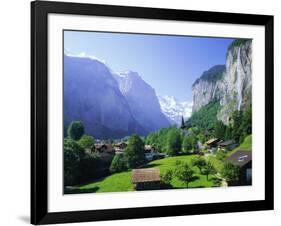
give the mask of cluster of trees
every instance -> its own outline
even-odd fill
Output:
[[[217,119],[217,114],[220,108],[220,102],[214,101],[203,107],[198,111],[193,113],[191,117],[184,123],[187,128],[197,127],[201,131],[206,130],[211,131],[213,136],[222,139],[234,139],[238,142],[241,143],[246,136],[252,133],[252,107],[250,106],[244,111],[237,111],[239,110],[234,111],[230,119],[229,127],[222,122]]]
[[[96,179],[109,174],[109,172],[114,173],[124,171],[145,164],[144,144],[143,140],[139,136],[135,134],[131,136],[128,140],[128,145],[125,150],[123,154],[118,154],[113,157],[112,161],[103,159],[97,154],[85,151],[87,148],[91,148],[95,143],[95,140],[92,136],[84,134],[84,126],[82,122],[78,121],[74,121],[70,123],[67,129],[67,135],[64,140],[64,181],[65,185],[75,185],[91,180]]]
[[[169,169],[165,171],[165,172],[161,174],[161,180],[164,186],[166,187],[170,187],[171,182],[173,178],[174,177],[179,178],[177,179],[181,181],[188,187],[191,182],[197,179],[193,167],[197,167],[199,170],[201,175],[205,175],[207,180],[209,180],[209,175],[214,175],[218,172],[214,166],[211,162],[202,157],[198,156],[193,159],[191,163],[179,161],[176,162],[176,165],[174,169]],[[239,179],[240,173],[240,167],[229,162],[225,162],[222,169],[220,173],[221,173],[222,177],[230,184],[236,184]]]
[[[149,145],[153,145],[155,147],[161,152],[165,153],[171,156],[175,156],[176,155],[181,151],[182,147],[182,138],[181,129],[180,129],[175,126],[174,126],[167,128],[163,128],[158,131],[151,133],[146,137],[145,142],[145,143]]]
[[[93,155],[86,152],[86,149],[91,147],[95,144],[95,139],[91,136],[84,134],[84,126],[82,122],[78,121],[74,121],[70,123],[67,129],[67,135],[64,139],[64,185],[74,185],[85,182],[106,174],[103,170],[110,165],[106,162],[102,161],[98,155]]]
[[[205,141],[205,137],[196,127],[190,128],[186,132],[181,129],[176,127],[177,126],[172,126],[172,127],[160,129],[159,131],[152,133],[151,133],[146,137],[145,142],[146,144],[151,145],[152,145],[157,148],[160,152],[165,153],[170,156],[175,156],[181,154],[179,153],[184,153],[186,154],[193,150],[197,149],[197,142],[198,140],[203,142]]]
[[[217,121],[214,128],[214,136],[221,139],[234,139],[238,142],[241,143],[247,135],[248,135],[252,133],[252,108],[250,107],[244,111],[237,111],[239,110],[234,111],[230,120],[230,122],[228,126],[224,125],[221,121]]]
[[[176,166],[174,169],[170,169],[166,170],[162,175],[161,173],[161,179],[162,183],[166,186],[169,186],[173,177],[177,178],[185,184],[187,188],[191,182],[197,179],[197,177],[195,177],[195,172],[193,168],[193,167],[197,167],[200,171],[200,174],[205,175],[207,180],[209,180],[209,175],[213,175],[217,173],[216,169],[215,168],[211,162],[206,160],[202,157],[195,157],[191,163],[179,161],[176,162]]]
[[[239,179],[240,175],[240,167],[229,162],[225,162],[223,166],[222,173],[221,171],[222,177],[229,183],[227,184],[233,185],[231,184],[236,184]]]
[[[218,101],[215,101],[210,103],[205,106],[201,107],[198,111],[193,113],[191,117],[187,120],[185,124],[187,128],[196,127],[200,129],[201,130],[212,130],[214,127],[217,120],[217,114],[220,108],[220,105]]]
[[[145,163],[144,143],[143,141],[138,135],[134,134],[129,138],[127,147],[125,149],[124,154],[119,154],[115,155],[112,161],[110,168],[110,172],[114,173],[123,171],[134,168],[141,165]]]

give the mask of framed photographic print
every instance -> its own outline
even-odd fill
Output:
[[[132,7],[70,3],[36,1],[31,3],[31,179],[31,224],[43,224],[155,217],[261,210],[273,210],[273,16]]]

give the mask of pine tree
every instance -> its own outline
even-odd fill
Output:
[[[80,121],[72,121],[69,126],[67,132],[68,136],[72,139],[77,141],[83,136],[84,132],[84,126],[82,122]]]
[[[186,128],[183,116],[182,115],[181,122],[181,129],[185,129]]]
[[[128,141],[128,145],[125,150],[125,156],[127,160],[128,169],[129,168],[133,168],[142,164],[145,162],[144,145],[143,141],[142,140],[138,135],[135,134],[131,136]]]
[[[176,156],[181,150],[181,146],[182,142],[181,138],[181,134],[179,130],[180,129],[174,128],[168,132],[167,139],[167,151],[166,153],[170,156]]]

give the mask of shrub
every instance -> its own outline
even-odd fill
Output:
[[[93,137],[88,135],[84,135],[79,139],[78,144],[85,149],[86,148],[90,148],[94,145],[95,141]]]
[[[225,151],[223,150],[218,150],[216,154],[216,158],[219,160],[221,160],[221,161],[225,159],[227,155]]]
[[[205,166],[203,167],[202,172],[203,175],[206,175],[208,181],[208,177],[211,173],[211,175],[216,174],[216,172],[217,172],[215,168],[211,162],[207,162]]]
[[[68,136],[72,139],[77,141],[78,140],[81,138],[84,133],[84,126],[82,122],[80,121],[72,121],[69,126],[67,132]]]
[[[240,167],[229,162],[226,162],[223,166],[222,175],[228,183],[237,183],[239,179],[240,173]]]
[[[177,129],[173,129],[169,131],[167,139],[167,154],[170,156],[176,156],[181,150],[181,135],[179,130]]]
[[[110,167],[110,171],[111,173],[115,173],[124,171],[128,169],[127,164],[127,160],[125,156],[123,155],[125,154],[119,154],[115,155],[111,163]]]
[[[206,166],[207,163],[206,160],[202,157],[199,156],[192,159],[192,165],[198,167],[198,168],[200,171],[201,174],[202,172],[202,168]]]
[[[162,174],[161,175],[161,179],[162,183],[166,185],[170,185],[173,175],[173,170],[169,169],[167,170]]]
[[[186,187],[188,187],[189,183],[194,180],[193,174],[194,176],[194,171],[193,171],[191,166],[187,163],[182,163],[184,164],[180,164],[175,170],[175,175],[178,179],[186,184]]]
[[[131,136],[128,141],[128,145],[125,150],[125,156],[127,160],[127,164],[128,168],[133,168],[144,163],[145,162],[144,145],[143,141],[142,140],[138,135],[135,134]]]
[[[84,149],[81,146],[71,139],[64,139],[64,184],[67,185],[73,185],[78,183],[80,175],[79,169],[81,161],[81,160],[85,155]]]

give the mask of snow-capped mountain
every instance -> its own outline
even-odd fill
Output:
[[[181,117],[183,116],[185,120],[189,118],[192,112],[192,102],[182,101],[182,102],[177,100],[175,97],[166,95],[164,96],[162,96],[158,95],[158,99],[161,107],[162,112],[163,112],[172,124],[178,124],[178,126],[181,122]]]

